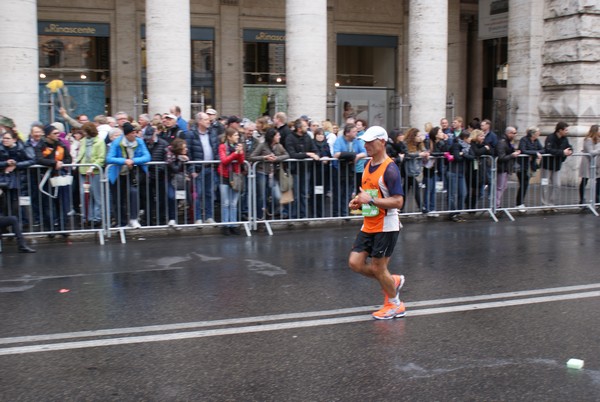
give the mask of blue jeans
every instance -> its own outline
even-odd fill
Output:
[[[238,220],[237,214],[238,208],[238,201],[240,194],[239,192],[233,190],[231,186],[227,183],[219,184],[221,203],[221,222],[234,222]]]
[[[195,194],[192,194],[195,199],[195,210],[194,212],[195,220],[202,219],[206,220],[209,219],[214,219],[214,192],[216,179],[216,175],[213,168],[203,166],[202,170],[195,179]]]
[[[176,215],[177,207],[176,190],[174,186],[169,182],[167,186],[167,209],[168,219],[171,220],[176,220],[177,214]]]
[[[82,215],[87,221],[91,221],[96,224],[100,224],[102,219],[102,214],[101,209],[103,204],[101,188],[100,174],[94,174],[89,176],[89,182],[90,186],[88,196],[88,202],[86,202],[84,184],[86,180],[86,174],[79,174],[80,192],[80,197],[82,206],[81,211]]]
[[[333,169],[333,202],[332,213],[334,217],[347,216],[349,215],[348,206],[351,196],[356,186],[354,173],[352,171],[352,166],[345,164],[336,169]]]
[[[264,219],[264,211],[269,209],[272,214],[276,214],[279,208],[279,204],[281,197],[281,193],[278,182],[267,174],[262,172],[256,171],[256,195],[257,219]],[[272,200],[270,205],[267,205],[267,201],[270,194]]]
[[[448,170],[447,174],[448,182],[448,196],[449,210],[460,210],[464,209],[464,203],[466,195],[466,184],[464,174],[459,172]]]
[[[423,207],[426,212],[435,211],[436,197],[436,175],[434,170],[424,169],[423,174],[423,181],[426,187],[424,192],[424,196]]]
[[[308,202],[311,194],[310,189],[310,182],[311,178],[309,173],[305,171],[304,166],[299,166],[298,171],[293,174],[294,184],[294,191],[295,201],[291,206],[290,217],[294,219],[299,218],[308,218]]]

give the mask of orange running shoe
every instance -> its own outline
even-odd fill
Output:
[[[404,303],[400,302],[399,306],[393,303],[389,303],[385,305],[379,310],[373,313],[372,314],[372,318],[380,320],[387,320],[395,318],[400,318],[405,316],[406,312]]]
[[[398,296],[400,290],[403,286],[405,282],[405,278],[404,275],[392,275],[393,278],[396,291],[396,296]],[[389,304],[389,299],[388,295],[384,292],[384,301],[383,305],[385,306],[385,305]]]

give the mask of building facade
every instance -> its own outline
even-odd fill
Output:
[[[590,0],[450,0],[439,2],[416,0],[366,2],[359,0],[167,0],[3,0],[0,5],[0,55],[3,60],[0,77],[0,114],[13,117],[23,132],[35,120],[50,121],[56,117],[56,107],[64,104],[72,115],[126,112],[131,114],[165,112],[171,105],[179,105],[186,119],[210,106],[224,115],[241,115],[252,119],[284,110],[292,119],[303,114],[319,120],[328,119],[340,123],[348,113],[386,127],[423,127],[426,122],[438,123],[441,117],[491,118],[495,131],[502,131],[506,125],[517,125],[521,134],[527,126],[539,125],[546,135],[560,119],[569,122],[573,137],[583,137],[591,124],[598,123],[600,96],[600,4]],[[66,86],[61,99],[46,86],[52,80],[62,80]]]

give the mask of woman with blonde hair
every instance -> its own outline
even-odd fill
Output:
[[[600,156],[600,134],[599,125],[596,124],[591,126],[589,131],[584,140],[583,152],[591,155],[591,158],[595,158],[596,163],[595,198],[595,203],[600,203]],[[588,157],[583,157],[580,168],[580,174],[581,180],[579,188],[580,204],[586,204],[585,195],[585,188],[591,175],[590,163]]]
[[[328,120],[324,120],[321,125],[327,143],[328,143],[330,150],[330,152],[333,156],[333,147],[335,142],[337,138],[337,136],[333,131],[333,124]]]

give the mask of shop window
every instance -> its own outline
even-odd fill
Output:
[[[253,42],[244,42],[244,84],[265,85],[285,85],[286,78],[285,75],[285,43]]]
[[[378,87],[395,88],[395,49],[391,48],[364,46],[337,46],[337,64],[336,85],[341,86],[374,87]]]
[[[398,40],[397,36],[352,34],[339,33],[336,37],[337,43],[336,87],[375,87],[393,89],[396,85],[395,79],[397,71],[396,66]]]
[[[39,62],[40,76],[46,81],[57,79],[73,82],[103,82],[108,80],[109,50],[109,38],[103,37],[69,36],[38,36],[39,48]]]
[[[208,107],[214,107],[214,50],[213,41],[201,40],[193,40],[191,45],[192,51],[192,114],[194,115],[198,112],[203,111]]]

